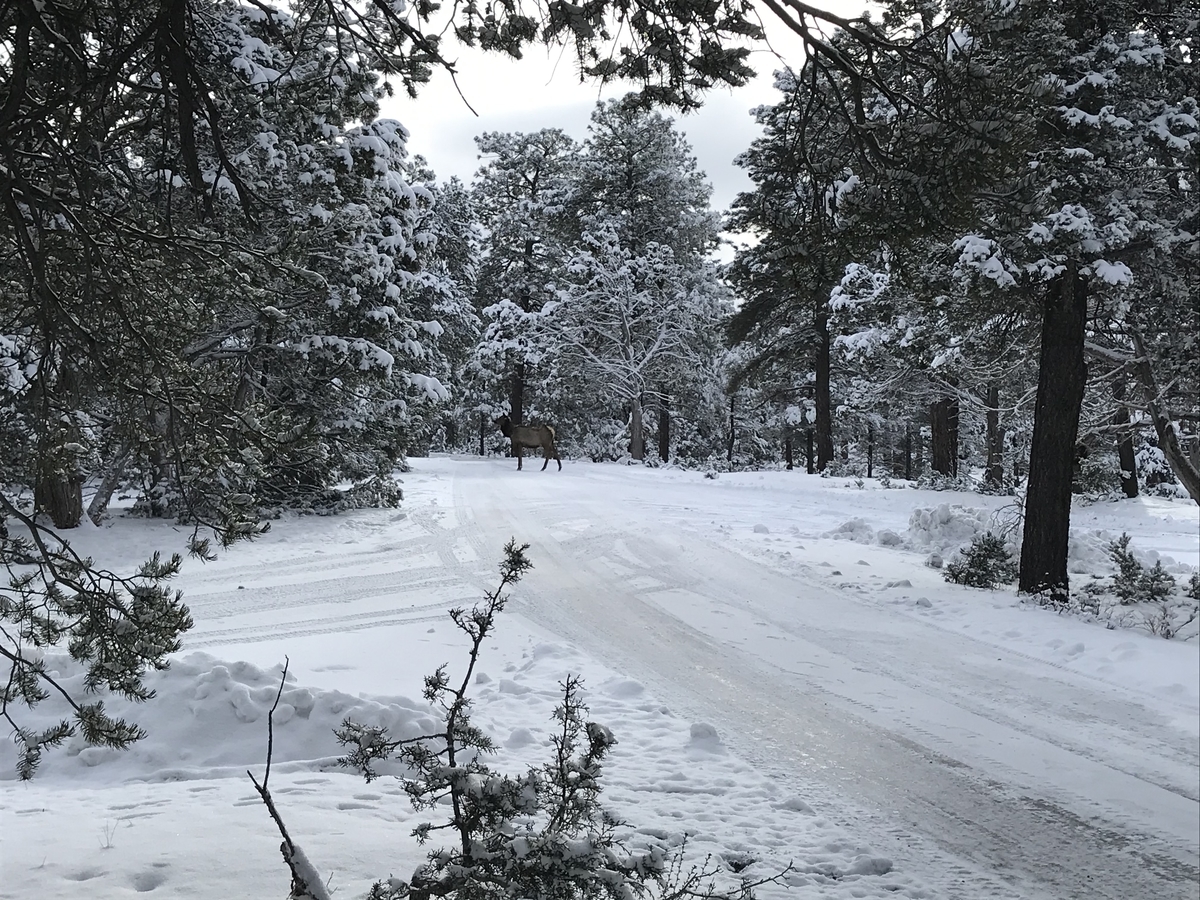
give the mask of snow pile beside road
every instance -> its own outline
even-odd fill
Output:
[[[994,514],[989,510],[942,503],[934,508],[917,508],[912,511],[906,536],[906,544],[910,549],[936,551],[946,554],[969,544],[977,535],[998,529]]]
[[[1019,556],[1021,539],[1020,522],[1015,506],[992,509],[944,503],[936,506],[913,508],[907,530],[901,533],[886,529],[875,530],[863,517],[853,517],[821,537],[891,547],[921,553],[936,553],[947,558],[968,545],[979,535],[990,533],[1005,536],[1008,550],[1015,557]],[[1118,536],[1105,529],[1072,528],[1068,552],[1068,569],[1072,574],[1111,575],[1115,570],[1108,547]],[[1131,551],[1140,562],[1148,568],[1160,561],[1168,573],[1189,576],[1196,568],[1155,550],[1132,546]]]
[[[88,747],[78,733],[61,749],[45,753],[37,778],[95,778],[88,770],[103,766],[106,780],[180,781],[223,776],[241,777],[247,766],[260,766],[266,758],[267,717],[279,689],[281,667],[266,669],[244,662],[222,662],[204,653],[193,653],[146,678],[157,697],[143,704],[102,692],[99,696],[109,713],[138,723],[149,735],[124,752],[104,747]],[[437,726],[426,705],[401,697],[365,699],[339,691],[300,686],[290,673],[274,715],[274,764],[285,772],[329,768],[342,751],[332,732],[347,716],[364,723],[388,727],[394,738],[409,738],[432,732]],[[74,697],[86,697],[83,669],[67,655],[49,655],[44,659],[48,673]],[[40,730],[72,714],[57,693],[30,712],[20,711],[21,725]],[[7,741],[0,753],[0,780],[15,779],[15,751]]]

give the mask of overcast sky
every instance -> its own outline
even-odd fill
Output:
[[[450,78],[439,71],[414,102],[406,97],[395,98],[382,110],[385,116],[397,119],[411,131],[410,150],[425,156],[441,180],[456,175],[468,182],[480,165],[473,137],[487,131],[532,131],[555,126],[582,141],[596,100],[623,95],[629,88],[616,86],[599,93],[595,84],[580,84],[571,52],[532,47],[521,62],[459,48],[459,86],[479,116],[470,111],[455,90]],[[760,133],[749,112],[756,106],[775,102],[778,96],[772,86],[772,72],[783,66],[779,58],[764,48],[754,51],[750,62],[759,74],[753,82],[735,91],[713,90],[701,111],[677,118],[678,126],[684,132],[701,167],[714,187],[713,208],[725,209],[738,192],[750,188],[750,182],[732,160]],[[780,29],[770,29],[772,47],[792,65],[799,65],[798,43]]]

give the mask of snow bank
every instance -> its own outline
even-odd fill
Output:
[[[907,530],[901,534],[885,529],[876,532],[862,517],[851,518],[835,529],[821,535],[827,538],[949,556],[970,544],[975,537],[989,532],[1006,536],[1008,549],[1016,557],[1019,553],[1021,536],[1017,511],[1012,506],[993,509],[943,503],[933,507],[919,507],[912,510]],[[1114,568],[1109,553],[1109,544],[1119,536],[1105,529],[1072,528],[1068,551],[1068,570],[1074,574],[1113,574]],[[1131,550],[1141,563],[1149,568],[1160,561],[1169,573],[1189,576],[1196,568],[1153,550],[1131,546]]]
[[[168,670],[149,674],[147,681],[157,697],[141,704],[100,692],[107,711],[140,724],[149,734],[126,751],[88,746],[77,733],[63,748],[46,752],[38,774],[74,778],[100,766],[104,780],[178,781],[212,777],[244,777],[246,767],[259,767],[265,762],[268,713],[278,693],[281,667],[263,669],[245,662],[223,662],[205,653],[194,653],[174,662]],[[347,716],[372,725],[386,726],[395,738],[411,738],[437,730],[428,706],[402,697],[366,699],[338,691],[300,686],[290,673],[274,715],[274,765],[282,771],[328,768],[342,752],[332,732]],[[72,696],[85,697],[83,669],[66,655],[46,655],[47,670]],[[70,715],[70,710],[53,696],[31,712],[19,710],[21,724],[41,728]],[[0,753],[0,780],[15,779],[15,752],[7,741]]]

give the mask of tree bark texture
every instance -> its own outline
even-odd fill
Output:
[[[867,450],[867,478],[872,478],[874,465],[875,437],[874,426],[868,425]]]
[[[50,468],[43,468],[39,471],[34,493],[35,510],[47,514],[57,529],[70,529],[78,527],[83,518],[82,487],[82,478],[76,474],[66,473]]]
[[[733,462],[736,439],[735,398],[731,395],[729,410],[729,426],[727,450],[727,459],[731,466]]]
[[[806,440],[806,474],[814,474],[816,470],[815,465],[814,440],[814,431],[810,428],[805,432]]]
[[[1117,447],[1119,463],[1121,471],[1120,475],[1123,492],[1127,498],[1136,498],[1139,493],[1136,460],[1132,439],[1132,433],[1129,427],[1130,417],[1128,408],[1124,403],[1126,388],[1124,378],[1119,378],[1113,385],[1113,398],[1118,402],[1112,423],[1117,429]]]
[[[645,456],[645,441],[643,411],[641,397],[635,397],[631,402],[630,433],[630,453],[632,458],[636,460],[643,460]]]
[[[828,314],[823,310],[816,316],[815,325],[818,339],[815,370],[816,444],[817,459],[816,464],[817,471],[824,471],[834,458],[834,449],[832,431],[832,413],[830,387],[831,369],[831,342],[828,327]]]
[[[947,477],[956,477],[958,473],[958,434],[959,406],[956,398],[946,397],[932,404],[930,415],[931,429],[931,463],[933,470]]]
[[[784,454],[787,472],[794,470],[793,453],[793,439],[792,434],[789,429],[785,437],[784,446]]]
[[[658,409],[658,453],[661,461],[665,463],[669,461],[670,451],[670,409],[665,399],[660,402]]]
[[[904,478],[911,481],[913,477],[913,452],[912,425],[910,422],[906,422],[904,446]]]
[[[985,472],[985,483],[993,488],[1000,488],[1003,483],[1003,453],[1004,431],[1000,424],[999,405],[999,387],[995,383],[988,386],[986,403],[987,453],[987,462]]]
[[[1079,421],[1086,380],[1084,345],[1088,284],[1073,265],[1051,283],[1044,296],[1038,387],[1031,444],[1018,589],[1023,593],[1048,593],[1065,601],[1069,586],[1067,568],[1072,478]]]

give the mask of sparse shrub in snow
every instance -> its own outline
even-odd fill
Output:
[[[1107,552],[1116,570],[1109,582],[1094,580],[1062,604],[1061,610],[1104,621],[1110,628],[1144,628],[1154,635],[1168,639],[1181,638],[1186,640],[1196,636],[1196,629],[1191,627],[1200,617],[1200,596],[1200,575],[1192,574],[1187,592],[1182,594],[1176,588],[1176,580],[1164,564],[1163,559],[1154,554],[1154,565],[1147,568],[1131,547],[1129,534],[1122,534],[1118,539],[1108,541]],[[1116,602],[1104,600],[1115,595]]]
[[[1174,577],[1164,570],[1161,560],[1157,560],[1152,568],[1143,573],[1140,583],[1144,602],[1163,602],[1174,593],[1176,583]]]
[[[946,581],[974,587],[991,589],[1014,580],[1017,574],[1017,566],[1002,537],[989,533],[974,537],[970,546],[960,551],[960,557],[950,562],[945,568],[944,577]]]
[[[1130,536],[1124,532],[1121,537],[1111,542],[1108,549],[1111,558],[1118,570],[1113,579],[1112,589],[1124,603],[1132,603],[1137,599],[1138,585],[1143,569],[1141,564],[1129,550]]]
[[[1147,571],[1129,549],[1130,537],[1126,532],[1109,544],[1110,557],[1117,568],[1117,573],[1113,578],[1112,589],[1125,605],[1143,602],[1159,603],[1167,599],[1175,590],[1175,578],[1165,571],[1160,560],[1156,560],[1153,568]]]
[[[1180,636],[1181,632],[1194,622],[1200,615],[1200,606],[1194,605],[1189,609],[1171,605],[1167,602],[1161,602],[1150,612],[1144,614],[1144,626],[1153,634],[1168,640]]]
[[[925,472],[918,478],[916,486],[919,488],[937,491],[976,491],[976,486],[965,469],[956,476],[948,476],[935,472]]]

